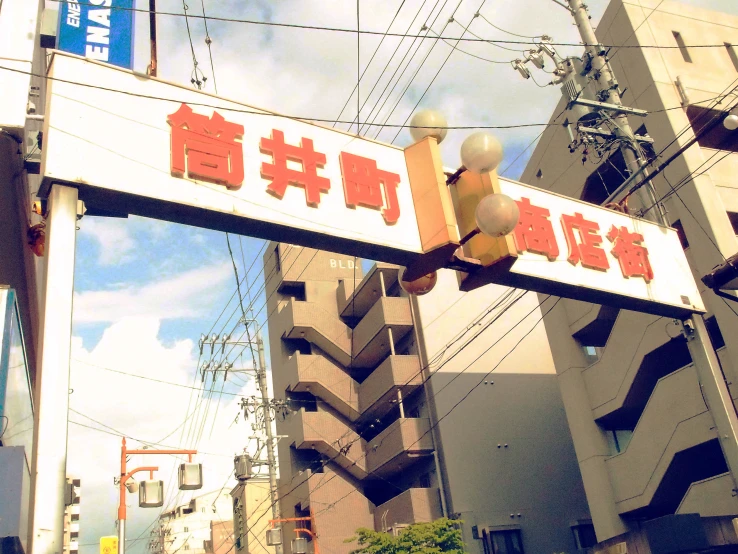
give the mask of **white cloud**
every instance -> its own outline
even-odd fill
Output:
[[[224,287],[228,285],[227,280],[233,278],[231,264],[223,264],[208,266],[185,272],[170,278],[142,286],[131,285],[123,286],[117,285],[114,290],[102,290],[77,292],[74,296],[74,323],[114,322],[129,316],[146,316],[169,319],[202,317],[212,310],[212,305]]]
[[[204,492],[235,485],[232,475],[232,455],[246,447],[248,433],[242,419],[239,424],[231,425],[238,412],[239,396],[217,395],[222,381],[218,380],[212,400],[199,403],[200,393],[184,388],[200,384],[200,379],[194,377],[197,360],[192,340],[181,340],[170,346],[163,345],[158,336],[160,320],[150,317],[123,318],[107,328],[98,344],[89,351],[83,349],[81,338],[73,341],[70,407],[70,421],[106,430],[102,423],[115,428],[111,435],[70,422],[67,474],[82,479],[80,543],[94,545],[101,536],[116,534],[114,522],[117,516],[118,490],[113,484],[113,477],[120,473],[120,436],[113,436],[119,431],[128,435],[128,448],[137,448],[142,445],[130,437],[152,442],[161,440],[165,445],[180,448],[196,448],[202,453],[197,457],[204,469]],[[171,502],[185,502],[192,493],[175,494],[177,458],[161,455],[131,456],[128,469],[152,465],[161,468],[154,477],[164,481]],[[137,538],[160,511],[138,509],[136,495],[128,494],[126,500],[129,507],[128,539]],[[239,392],[231,379],[228,391],[247,395],[254,394],[251,382]],[[127,545],[132,552],[145,552],[146,541]],[[181,385],[175,386],[121,374],[116,371]],[[176,429],[193,410],[194,414],[181,429]],[[90,553],[98,549],[87,545],[81,552]],[[148,474],[140,473],[136,479],[148,479]]]
[[[126,219],[100,218],[87,217],[80,222],[80,233],[88,236],[97,242],[99,250],[98,263],[103,266],[118,265],[131,261],[136,244],[131,232],[131,225]]]

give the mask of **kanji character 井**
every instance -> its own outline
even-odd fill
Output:
[[[383,218],[388,225],[396,223],[400,214],[399,206],[396,189],[401,180],[399,175],[378,169],[376,161],[371,159],[344,152],[340,152],[340,159],[346,203],[350,207],[354,208],[359,205],[377,209],[381,209]]]
[[[236,140],[243,138],[244,126],[226,121],[221,115],[214,111],[211,117],[194,113],[189,106],[183,103],[176,112],[168,116],[167,120],[171,127],[171,173],[179,177],[185,176],[205,180],[225,185],[228,189],[236,189],[241,186],[244,176],[243,155],[242,144]]]
[[[532,205],[527,197],[517,202],[520,214],[518,225],[515,227],[514,236],[516,247],[519,252],[527,251],[544,255],[550,260],[555,260],[559,254],[559,250],[551,223],[549,219],[550,213],[548,209]]]
[[[575,213],[574,216],[562,214],[561,221],[568,247],[568,261],[576,266],[580,261],[583,267],[606,271],[610,266],[604,250],[598,246],[604,241],[599,233],[599,224],[585,219],[581,213]],[[579,234],[579,240],[576,239]]]
[[[312,139],[302,138],[300,146],[286,144],[284,138],[284,132],[274,129],[271,138],[261,138],[260,147],[263,153],[272,155],[273,163],[261,163],[261,176],[273,179],[266,189],[279,198],[283,198],[288,185],[302,186],[305,190],[306,200],[309,205],[316,206],[320,203],[320,193],[329,191],[330,185],[330,180],[317,174],[317,167],[323,167],[326,162],[326,156],[314,150]],[[302,171],[289,168],[287,164],[288,160],[302,163]]]
[[[618,228],[613,225],[608,233],[607,238],[615,244],[611,252],[618,260],[623,276],[627,278],[634,277],[642,277],[646,283],[650,282],[654,276],[650,263],[648,255],[648,251],[642,244],[644,239],[642,234],[636,233],[630,233],[625,226]]]

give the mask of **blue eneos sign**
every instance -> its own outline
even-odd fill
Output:
[[[133,0],[86,0],[78,1],[66,0],[61,3],[57,44],[58,49],[122,67],[132,69],[133,63]]]

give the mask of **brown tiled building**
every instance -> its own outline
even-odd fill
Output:
[[[401,296],[396,267],[378,263],[364,277],[359,259],[285,244],[273,244],[265,255],[271,355],[275,396],[287,399],[294,411],[276,425],[278,434],[288,436],[279,442],[281,505],[284,517],[312,516],[320,537],[320,549],[329,552],[346,552],[353,547],[344,542],[359,526],[394,531],[399,525],[435,519],[443,515],[437,482],[433,435],[430,430],[409,299]],[[292,529],[285,528],[285,543],[292,539]]]

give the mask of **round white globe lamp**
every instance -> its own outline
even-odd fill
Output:
[[[518,224],[519,218],[519,209],[517,204],[513,199],[506,195],[502,194],[490,194],[482,199],[477,206],[475,213],[475,220],[480,231],[484,234],[491,237],[502,237],[512,232]]]
[[[725,128],[731,131],[738,129],[738,115],[730,114],[723,120],[723,124]]]
[[[502,147],[500,143],[495,137],[488,133],[484,132],[478,132],[471,135],[465,139],[461,146],[461,160],[463,165],[466,169],[475,173],[487,173],[497,168],[502,160],[503,154]]]
[[[410,122],[410,132],[414,141],[417,142],[429,136],[436,138],[439,144],[446,137],[448,124],[444,116],[439,111],[428,109],[416,112],[413,116]]]
[[[435,286],[437,282],[437,272],[433,272],[425,275],[413,281],[408,281],[404,280],[405,267],[400,269],[398,276],[398,280],[402,289],[409,294],[412,294],[420,296],[429,293]]]

